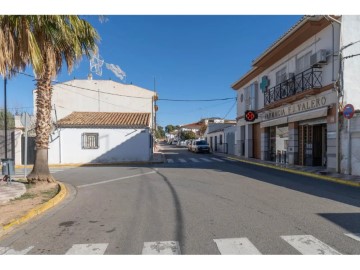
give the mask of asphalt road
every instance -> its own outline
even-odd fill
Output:
[[[209,154],[193,154],[184,149],[168,146],[163,146],[167,163],[149,166],[80,167],[57,172],[53,176],[70,186],[70,196],[59,206],[40,217],[24,225],[9,235],[0,239],[0,254],[155,254],[159,253],[178,254],[360,254],[360,189],[275,170],[232,161]]]

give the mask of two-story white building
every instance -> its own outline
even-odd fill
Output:
[[[238,96],[236,141],[237,147],[235,154],[242,156],[271,161],[308,166],[325,166],[330,171],[336,171],[344,173],[360,174],[360,169],[356,168],[355,164],[359,164],[360,158],[356,151],[348,150],[360,148],[360,118],[356,115],[350,120],[344,119],[341,113],[346,103],[351,103],[356,109],[360,109],[360,92],[356,75],[360,73],[360,16],[305,16],[275,42],[254,61],[250,70],[232,85]],[[247,110],[255,111],[259,117],[253,122],[246,121],[244,115]],[[348,128],[349,120],[351,126],[349,133]]]
[[[152,132],[155,124],[155,116],[157,108],[155,104],[157,97],[156,92],[133,85],[120,83],[110,80],[93,80],[91,76],[86,79],[77,79],[53,85],[52,104],[52,115],[53,129],[50,137],[49,152],[49,164],[85,163],[90,162],[118,162],[145,161],[151,158],[153,142]],[[19,129],[19,144],[17,142],[15,164],[19,165],[23,164],[24,146],[21,142],[21,137],[24,137],[24,131]],[[84,146],[84,139],[88,133],[97,134],[94,149]],[[71,114],[76,124],[66,126],[62,124]],[[138,115],[146,115],[146,119],[138,126]],[[34,105],[34,115],[36,115],[36,89],[33,93]],[[86,113],[86,122],[77,122]],[[29,158],[27,163],[32,165],[33,159]],[[34,147],[27,146],[29,151],[34,151]],[[110,124],[109,119],[115,119]]]

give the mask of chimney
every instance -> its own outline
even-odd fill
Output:
[[[88,80],[92,80],[92,74],[90,72],[88,75]]]

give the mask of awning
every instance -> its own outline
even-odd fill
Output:
[[[324,107],[319,109],[318,109],[300,113],[293,115],[289,116],[288,118],[288,122],[296,122],[311,119],[323,117],[327,116],[328,108],[329,107]]]
[[[287,117],[283,117],[267,121],[263,122],[260,123],[260,128],[268,127],[271,126],[275,126],[287,123],[288,121],[288,117],[286,116]]]

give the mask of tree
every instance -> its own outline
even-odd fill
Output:
[[[199,135],[202,136],[205,134],[207,127],[208,126],[204,123],[202,124],[201,125],[201,126],[199,130]]]
[[[180,134],[180,136],[181,140],[185,140],[196,139],[196,134],[194,132],[190,131],[182,131]]]
[[[172,125],[167,125],[165,128],[165,132],[168,133],[170,133],[175,130],[175,127]]]
[[[7,119],[7,128],[9,129],[13,129],[15,126],[15,120],[14,116],[11,112],[7,111],[6,115]],[[0,128],[1,130],[5,129],[5,111],[6,110],[2,109],[0,111]]]
[[[97,51],[97,47],[96,43],[99,39],[98,33],[89,23],[78,16],[60,15],[52,15],[40,16],[38,15],[14,16],[0,15],[0,73],[5,77],[10,77],[16,75],[18,71],[22,71],[27,65],[31,65],[36,76],[36,104],[37,108],[36,117],[36,152],[35,163],[32,171],[27,177],[28,181],[32,183],[40,181],[54,182],[55,180],[50,173],[48,165],[48,154],[49,138],[51,130],[51,105],[52,89],[51,82],[61,70],[63,63],[66,63],[68,72],[70,73],[75,63],[80,60],[83,55],[90,56],[90,51]]]
[[[164,138],[165,136],[165,132],[163,128],[164,127],[158,126],[157,127],[157,128],[155,132],[155,137],[159,139],[160,138]]]

